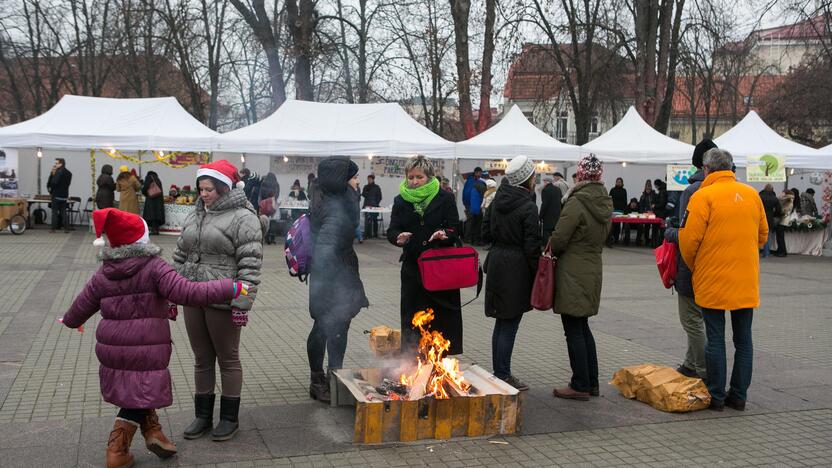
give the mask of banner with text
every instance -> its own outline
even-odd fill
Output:
[[[17,197],[19,188],[18,169],[18,151],[15,149],[0,149],[0,198]]]
[[[747,156],[747,182],[786,182],[786,160],[784,156],[769,154],[759,156]]]
[[[667,170],[666,174],[667,186],[667,191],[683,191],[690,185],[689,181],[689,177],[693,175],[697,170],[695,166],[688,164],[684,165],[667,165]]]

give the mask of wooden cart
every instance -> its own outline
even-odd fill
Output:
[[[14,235],[21,234],[26,230],[28,214],[27,203],[25,199],[21,198],[0,198],[0,231],[8,228]]]

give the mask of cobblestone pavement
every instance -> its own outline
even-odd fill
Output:
[[[241,346],[244,380],[241,431],[232,442],[183,441],[179,433],[191,417],[192,358],[182,320],[172,323],[174,350],[170,367],[174,384],[174,404],[161,414],[181,453],[161,464],[137,442],[133,448],[140,466],[218,464],[240,466],[296,465],[301,466],[471,466],[516,464],[521,466],[588,465],[637,465],[660,466],[697,465],[829,465],[832,461],[832,397],[828,396],[832,378],[831,260],[796,256],[762,262],[762,305],[754,319],[755,367],[747,412],[665,414],[620,396],[613,387],[602,384],[602,397],[587,403],[554,400],[550,388],[568,381],[570,373],[560,320],[548,312],[530,312],[523,318],[512,363],[514,373],[533,387],[525,396],[523,435],[509,437],[366,447],[351,444],[352,412],[347,408],[331,408],[309,401],[305,341],[311,322],[307,310],[307,287],[286,274],[280,247],[267,245],[263,281],[249,326],[244,329]],[[97,267],[92,235],[82,231],[66,234],[32,230],[19,237],[0,232],[0,439],[0,466],[99,466],[115,409],[100,398],[94,343],[95,316],[82,335],[55,322]],[[601,378],[606,381],[620,367],[647,362],[676,366],[683,355],[686,341],[678,323],[675,296],[660,286],[651,252],[645,249],[606,249],[601,314],[590,321],[597,341]],[[382,324],[398,327],[398,250],[383,241],[368,241],[356,247],[371,306],[353,321],[345,366],[354,367],[373,365],[363,330]],[[460,359],[490,369],[491,320],[483,316],[481,298],[465,308],[465,354]],[[154,238],[170,256],[176,238]]]

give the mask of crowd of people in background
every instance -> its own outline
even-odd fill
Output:
[[[753,350],[751,328],[755,308],[759,307],[759,258],[770,255],[772,239],[776,239],[778,256],[786,255],[783,234],[797,217],[818,215],[813,191],[785,190],[778,198],[771,184],[758,193],[736,180],[732,156],[707,139],[696,145],[691,162],[695,169],[684,192],[670,194],[663,180],[646,181],[640,198],[630,197],[622,177],[607,191],[602,182],[603,164],[592,154],[579,161],[570,187],[561,173],[543,176],[538,209],[535,194],[538,177],[534,162],[523,155],[510,160],[500,184],[478,167],[466,178],[462,194],[465,218],[461,223],[450,181],[437,175],[433,163],[423,155],[410,158],[393,204],[386,239],[401,250],[400,316],[402,356],[416,355],[420,334],[410,324],[415,312],[432,309],[435,317],[429,326],[451,342],[447,355],[462,354],[464,343],[460,290],[430,291],[424,287],[417,260],[428,249],[467,243],[490,246],[483,267],[486,276],[484,314],[494,320],[491,345],[493,375],[523,392],[530,387],[511,371],[511,358],[524,312],[532,311],[531,294],[542,250],[557,258],[553,313],[560,315],[572,376],[566,384],[552,389],[553,397],[585,401],[600,395],[598,355],[589,319],[599,313],[603,272],[602,252],[605,245],[630,242],[631,225],[612,224],[613,213],[652,213],[668,222],[637,229],[636,243],[672,242],[679,246],[675,284],[680,324],[687,337],[686,357],[676,370],[686,376],[704,378],[712,397],[710,408],[744,410],[751,380]],[[64,317],[66,326],[78,327],[100,308],[105,315],[102,323],[119,331],[139,312],[149,320],[141,341],[121,342],[118,334],[98,336],[102,396],[120,408],[107,446],[108,467],[132,462],[129,445],[139,428],[149,449],[164,459],[176,453],[176,446],[164,434],[155,411],[171,404],[171,384],[167,365],[171,345],[157,349],[156,341],[170,342],[167,320],[179,314],[176,304],[183,304],[185,325],[194,358],[194,420],[183,430],[186,440],[209,434],[216,442],[230,439],[238,432],[243,375],[239,352],[242,326],[246,326],[260,280],[264,244],[275,243],[274,222],[279,212],[280,187],[273,172],[261,177],[247,168],[239,170],[225,160],[200,166],[196,179],[199,195],[194,211],[187,217],[170,265],[157,257],[160,250],[148,241],[164,222],[162,182],[154,171],[141,180],[124,165],[114,181],[112,166],[104,165],[97,180],[96,246],[105,233],[111,245],[102,252],[104,263]],[[351,320],[368,305],[353,240],[378,237],[377,213],[365,213],[363,233],[359,231],[362,209],[380,207],[383,195],[372,173],[360,189],[359,167],[347,157],[332,157],[322,160],[304,188],[296,179],[287,197],[308,203],[313,246],[309,271],[309,311],[313,324],[307,338],[310,398],[329,402],[331,372],[342,367]],[[53,200],[53,229],[68,227],[64,208],[72,175],[58,159],[47,182]],[[726,311],[730,313],[735,351],[733,369],[728,379],[724,328]],[[131,309],[109,310],[106,300],[113,294],[128,295]],[[220,369],[219,423],[214,425],[216,366]],[[140,364],[123,356],[137,351],[150,359]],[[140,374],[147,385],[131,386],[126,375]],[[139,217],[138,190],[144,197],[143,219]],[[118,211],[115,207],[115,192],[119,192]]]

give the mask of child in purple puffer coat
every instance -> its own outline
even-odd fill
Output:
[[[99,376],[103,399],[120,408],[108,441],[106,460],[108,468],[132,466],[133,457],[129,450],[135,431],[140,428],[148,449],[161,458],[168,458],[176,453],[176,447],[163,433],[155,410],[172,405],[172,386],[168,366],[172,350],[172,344],[168,319],[173,317],[174,304],[197,306],[226,302],[248,292],[247,284],[226,279],[203,282],[192,282],[179,275],[166,261],[159,257],[160,248],[148,242],[148,228],[143,219],[136,215],[111,208],[92,212],[97,235],[95,245],[104,246],[102,234],[106,234],[110,247],[103,248],[100,256],[103,262],[62,318],[63,324],[71,328],[78,328],[100,309],[101,318],[96,330],[96,355],[100,363]]]

